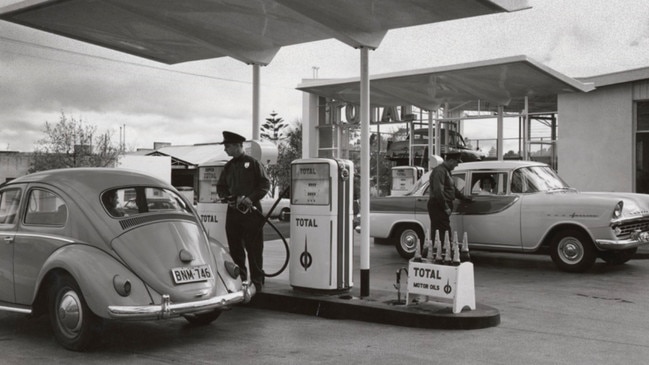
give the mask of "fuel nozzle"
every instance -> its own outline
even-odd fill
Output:
[[[243,201],[246,197],[245,196],[241,196],[237,197],[233,195],[232,195],[225,198],[221,199],[221,202],[226,203],[227,203],[229,207],[239,210],[242,214],[246,214],[251,211],[250,210],[254,208],[254,206],[248,206],[243,203]]]

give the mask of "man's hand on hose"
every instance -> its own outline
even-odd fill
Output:
[[[252,207],[253,203],[252,200],[247,197],[243,196],[241,196],[237,198],[237,206],[242,206],[242,205],[247,209],[253,208]]]

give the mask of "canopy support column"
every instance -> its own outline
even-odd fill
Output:
[[[369,288],[370,278],[370,254],[369,250],[370,246],[369,238],[370,216],[370,198],[369,175],[370,177],[369,134],[370,100],[369,67],[369,48],[365,47],[360,47],[360,107],[361,139],[360,198],[360,224],[361,228],[360,239],[360,278],[361,282],[360,287],[360,297],[368,297],[370,292]]]
[[[429,135],[428,142],[428,162],[427,171],[432,170],[433,166],[433,155],[437,154],[435,150],[436,146],[434,138],[431,137],[437,134],[433,131],[435,131],[433,123],[433,111],[429,109],[428,114],[428,137]]]
[[[523,141],[522,146],[523,152],[522,156],[523,160],[529,160],[529,131],[528,98],[529,97],[525,96],[524,101],[523,119],[522,124],[523,124],[522,133],[522,139]]]
[[[260,65],[256,64],[253,64],[253,82],[252,123],[252,140],[260,140],[260,76]]]
[[[497,160],[501,161],[504,160],[503,141],[503,127],[504,123],[503,118],[504,109],[503,106],[498,106],[497,125]]]

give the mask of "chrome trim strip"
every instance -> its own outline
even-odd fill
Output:
[[[24,308],[19,308],[8,306],[6,306],[0,305],[0,311],[6,311],[19,313],[26,314],[31,314],[33,310]]]
[[[73,243],[76,241],[70,239],[59,236],[50,235],[44,234],[28,233],[14,232],[15,236],[28,237],[43,238],[48,239],[57,240],[69,243]]]
[[[168,295],[163,295],[163,300],[161,304],[157,305],[131,306],[108,306],[108,313],[112,318],[127,319],[158,319],[175,317],[187,314],[204,311],[212,309],[226,308],[230,306],[244,301],[244,290],[204,300],[181,303],[171,303]]]

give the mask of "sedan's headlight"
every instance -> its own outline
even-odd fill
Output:
[[[616,219],[621,217],[622,216],[623,206],[623,201],[619,201],[616,205],[613,212],[612,217],[612,218]]]

